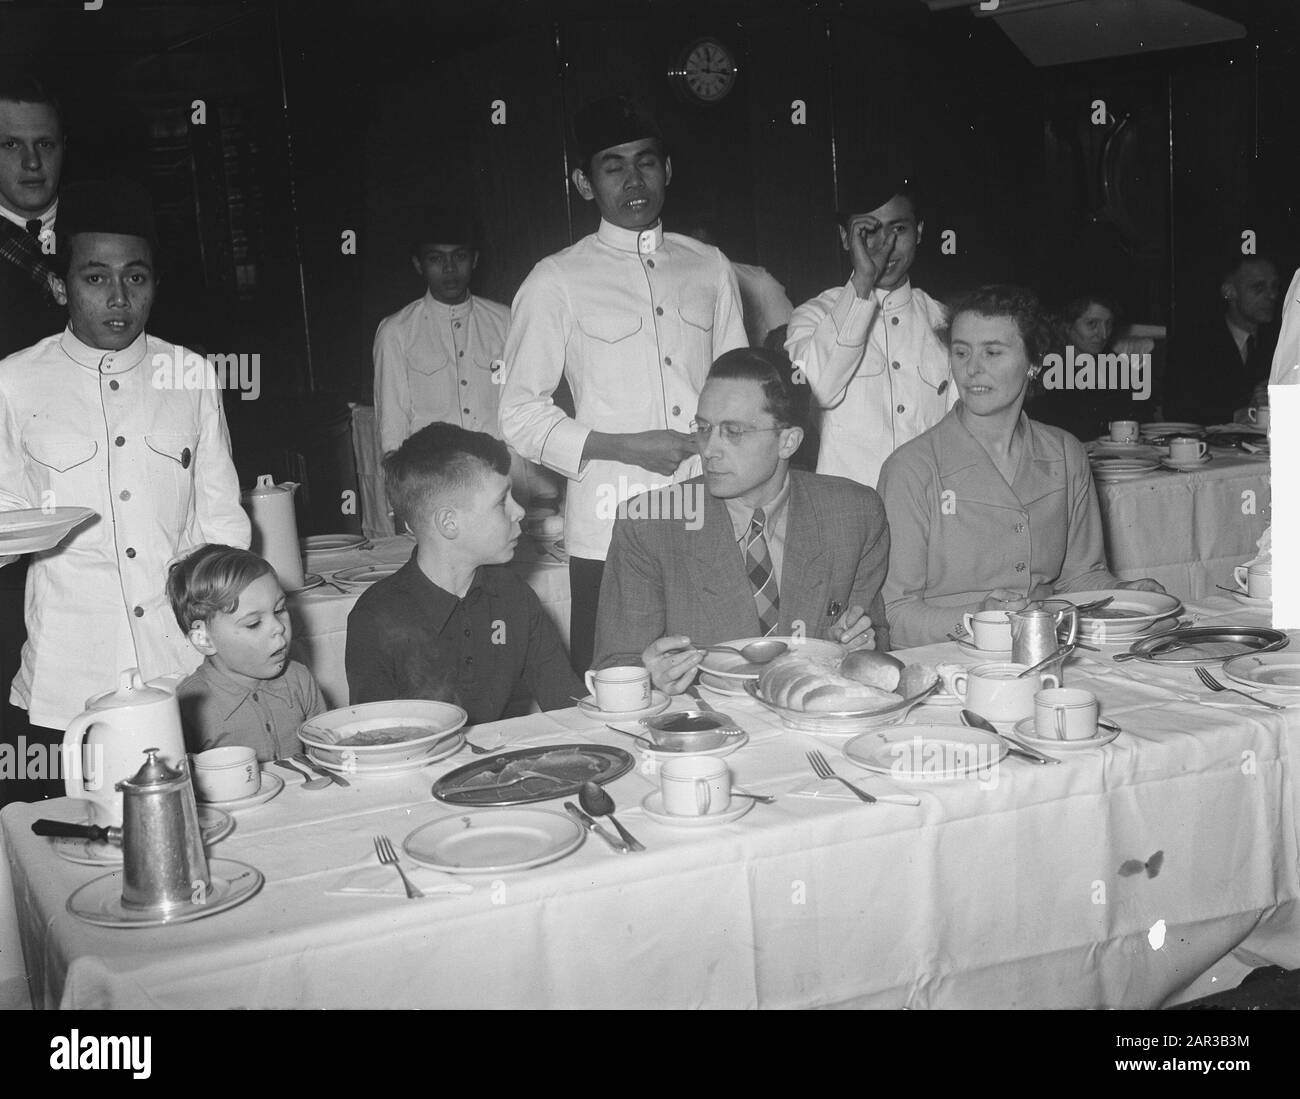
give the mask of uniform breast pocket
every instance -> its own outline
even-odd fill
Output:
[[[443,373],[448,367],[448,361],[440,356],[411,356],[407,361],[410,371],[417,376],[432,377]]]
[[[701,364],[706,372],[714,358],[713,334],[715,321],[712,296],[688,296],[679,307],[678,312],[682,323],[681,330],[691,365]]]
[[[642,329],[642,319],[635,315],[589,315],[578,318],[578,325],[587,339],[598,345],[613,345],[621,343],[636,335]]]
[[[197,445],[197,435],[190,433],[155,433],[145,435],[147,450],[147,477],[149,490],[155,501],[156,514],[163,524],[179,529],[185,524],[193,506],[195,453]]]
[[[97,463],[93,461],[100,447],[96,440],[73,436],[36,435],[24,438],[24,448],[33,465],[34,479],[43,498],[33,501],[37,506],[87,506],[100,510],[103,492]],[[53,499],[43,496],[47,491],[53,493]]]

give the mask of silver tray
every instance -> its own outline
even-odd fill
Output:
[[[1144,661],[1161,665],[1184,666],[1219,663],[1244,654],[1273,652],[1288,647],[1289,637],[1283,632],[1272,628],[1237,626],[1191,627],[1144,639],[1133,644],[1128,651]],[[1210,644],[1231,644],[1239,646],[1238,651],[1216,655],[1199,654],[1195,647]]]
[[[634,756],[620,748],[598,744],[552,744],[498,754],[464,765],[441,777],[432,787],[433,797],[450,804],[465,806],[504,806],[525,804],[571,796],[578,792],[585,780],[604,785],[630,771],[634,765]],[[549,782],[527,777],[496,785],[464,786],[468,780],[503,771],[511,762],[533,760],[552,752],[579,752],[600,762],[603,766],[599,773],[571,781]]]

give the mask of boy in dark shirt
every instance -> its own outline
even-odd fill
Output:
[[[531,587],[505,566],[512,558],[524,512],[510,494],[510,457],[505,445],[489,435],[439,421],[416,432],[383,460],[384,482],[400,530],[403,521],[418,543],[407,564],[397,573],[373,585],[360,598],[347,619],[346,667],[351,704],[393,699],[431,699],[455,703],[468,711],[470,724],[498,720],[521,681],[543,710],[563,708],[586,690],[571,669],[558,633]]]

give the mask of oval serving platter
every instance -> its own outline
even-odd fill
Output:
[[[598,744],[553,744],[498,754],[469,763],[442,776],[432,787],[433,797],[450,804],[468,806],[504,806],[525,804],[574,795],[587,780],[603,785],[630,771],[634,765],[633,755],[620,748]]]
[[[1150,637],[1133,644],[1128,651],[1144,661],[1165,665],[1182,666],[1219,663],[1245,654],[1275,652],[1289,645],[1289,637],[1283,632],[1272,628],[1237,626],[1183,628],[1161,636]]]

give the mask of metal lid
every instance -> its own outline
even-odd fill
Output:
[[[188,777],[184,769],[171,769],[159,755],[160,749],[155,747],[145,749],[146,760],[138,772],[129,779],[123,780],[118,784],[118,788],[124,791],[140,791],[148,789],[162,789],[186,781]]]

